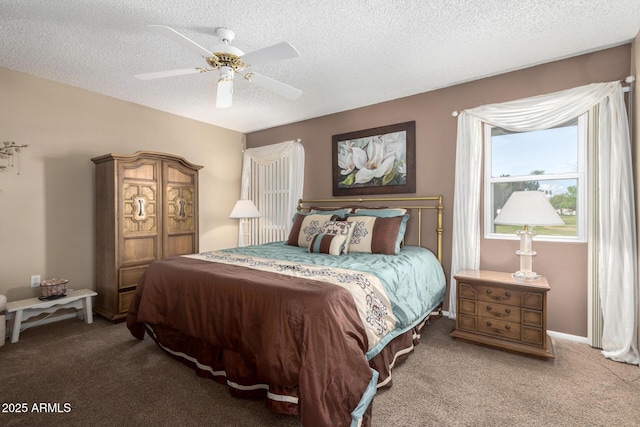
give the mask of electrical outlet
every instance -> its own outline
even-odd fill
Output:
[[[30,279],[30,283],[31,287],[39,287],[41,282],[41,276],[39,275],[32,275]]]

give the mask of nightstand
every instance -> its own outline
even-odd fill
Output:
[[[477,344],[544,359],[554,358],[551,340],[548,336],[546,328],[547,302],[546,296],[550,288],[545,277],[532,281],[515,280],[510,273],[476,270],[462,270],[455,275],[457,289],[456,298],[457,305],[456,328],[449,334],[458,339]]]

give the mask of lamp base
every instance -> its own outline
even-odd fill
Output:
[[[512,277],[517,280],[524,281],[532,281],[539,280],[541,276],[532,271],[532,265],[533,257],[537,252],[532,250],[532,239],[535,234],[532,230],[529,230],[528,226],[525,226],[525,230],[520,230],[516,233],[520,236],[520,249],[516,253],[520,258],[520,270],[512,274]]]
[[[537,274],[537,273],[529,271],[529,272],[522,271],[518,271],[514,273],[513,272],[512,277],[517,280],[528,281],[532,281],[539,280],[542,276]]]

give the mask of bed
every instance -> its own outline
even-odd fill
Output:
[[[146,333],[165,351],[190,366],[200,375],[227,385],[231,394],[237,397],[264,397],[267,408],[275,412],[298,415],[302,425],[327,426],[371,425],[371,402],[378,388],[391,386],[393,367],[408,356],[419,339],[421,330],[430,317],[438,316],[447,285],[442,267],[442,196],[428,197],[340,200],[341,206],[332,207],[336,200],[301,201],[287,241],[168,258],[151,263],[139,282],[127,318],[127,326],[135,338],[143,339]],[[436,234],[435,253],[421,246],[423,209],[436,211]],[[362,203],[405,203],[374,209]],[[417,246],[409,244],[409,229],[417,234]]]

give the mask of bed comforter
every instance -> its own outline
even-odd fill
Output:
[[[192,365],[200,374],[226,383],[233,395],[267,396],[267,406],[276,412],[297,413],[303,425],[344,426],[367,423],[366,415],[381,375],[387,382],[397,354],[383,352],[385,348],[406,347],[416,326],[442,301],[445,287],[444,274],[432,253],[421,248],[405,247],[400,255],[351,254],[339,257],[306,253],[303,249],[276,243],[253,247],[170,258],[152,263],[140,280],[126,321],[132,334],[141,340],[147,331],[163,349]],[[344,275],[358,277],[349,283],[341,281]]]

